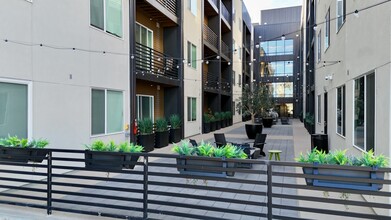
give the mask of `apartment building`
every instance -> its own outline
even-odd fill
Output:
[[[301,6],[292,7],[266,10],[261,11],[261,24],[254,26],[254,46],[256,65],[254,65],[254,76],[257,82],[266,83],[272,94],[275,105],[275,109],[280,116],[285,117],[293,116],[298,117],[302,111],[302,98],[301,81],[302,75],[300,65],[300,40]]]
[[[202,133],[202,114],[210,110],[214,112],[229,111],[235,112],[233,99],[240,97],[242,80],[244,76],[248,77],[249,69],[243,70],[242,61],[251,59],[250,51],[241,49],[251,43],[241,38],[251,39],[251,30],[249,16],[242,1],[192,0],[187,1],[171,0],[93,0],[80,2],[66,1],[56,4],[46,0],[17,0],[3,3],[0,12],[2,32],[0,46],[0,138],[9,135],[30,138],[47,138],[53,147],[80,148],[85,144],[97,139],[120,141],[136,141],[136,135],[132,129],[136,121],[146,117],[155,120],[160,117],[168,118],[171,114],[179,114],[183,121],[182,138]],[[241,117],[238,113],[233,121],[239,122]],[[232,88],[236,88],[234,97]]]
[[[129,42],[128,22],[129,10],[128,1],[115,0],[85,1],[17,0],[13,1],[2,1],[0,9],[0,39],[0,137],[15,135],[22,138],[47,138],[50,142],[50,147],[75,148],[81,148],[95,139],[109,139],[117,141],[126,141],[124,125],[129,123]]]

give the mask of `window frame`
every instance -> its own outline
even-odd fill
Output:
[[[238,80],[239,78],[238,85],[240,88],[242,85],[242,81],[241,74],[238,74]]]
[[[28,139],[32,139],[33,137],[33,85],[32,81],[24,80],[8,79],[4,78],[0,78],[0,82],[3,83],[10,83],[15,84],[26,85],[27,87],[27,137]]]
[[[113,33],[107,31],[107,26],[106,28],[107,23],[106,8],[106,1],[110,1],[108,0],[102,0],[103,2],[103,29],[93,25],[91,21],[91,8],[90,11],[90,27],[103,32],[111,36],[115,37],[119,39],[124,40],[125,29],[124,24],[125,19],[124,7],[124,0],[121,0],[121,27],[122,31],[121,36],[119,36]],[[90,1],[90,8],[91,6],[91,0]]]
[[[321,124],[322,114],[321,103],[322,105],[321,98],[322,100],[321,96],[322,97],[320,93],[317,97],[317,123],[320,124]]]
[[[330,44],[330,7],[329,7],[325,17],[325,33],[324,44],[325,46],[324,51],[325,51],[329,48]]]
[[[337,34],[342,27],[343,27],[346,20],[346,0],[336,0],[336,20],[335,18],[336,22],[336,32]],[[341,18],[342,16],[342,21],[340,25],[341,26],[338,26],[339,18],[340,18],[338,14],[338,8],[339,10],[338,3],[341,2],[342,2],[341,7],[342,5],[342,13]]]
[[[322,37],[322,32],[323,31],[319,30],[317,41],[317,63],[320,63],[321,61],[321,53]]]
[[[116,134],[124,133],[124,130],[112,132],[109,133],[108,130],[108,120],[107,122],[108,117],[107,113],[108,111],[108,107],[107,103],[108,97],[108,91],[119,92],[123,93],[122,94],[122,109],[123,113],[122,118],[122,125],[126,124],[125,123],[125,100],[124,91],[122,90],[108,89],[106,88],[92,87],[90,91],[90,111],[91,115],[90,120],[91,118],[90,129],[90,137],[95,137],[111,135]],[[92,134],[92,92],[93,90],[97,90],[104,91],[105,98],[104,96],[105,115],[104,119],[105,124],[104,133],[98,134]]]
[[[151,109],[152,109],[151,111],[152,115],[151,120],[154,121],[154,114],[155,114],[154,110],[155,108],[154,103],[155,99],[154,101],[154,97],[153,95],[137,94],[136,95],[136,114],[137,120],[140,120],[138,106],[139,108],[140,104],[138,104],[139,100],[139,97],[145,97],[152,98],[152,105]]]
[[[233,69],[232,74],[232,85],[235,86],[236,84],[236,73]]]
[[[188,0],[188,7],[189,5],[188,9],[190,10],[191,14],[194,14],[192,15],[197,16],[198,7],[197,0]],[[194,6],[193,4],[195,4],[195,10],[192,6]]]
[[[196,70],[197,68],[197,46],[192,43],[189,41],[188,40],[187,49],[187,56],[188,60],[187,62],[189,67],[190,67]],[[193,55],[193,46],[195,51],[195,56],[196,56],[194,59]]]
[[[340,136],[345,138],[346,136],[346,86],[345,84],[336,88],[336,129],[336,134]],[[339,89],[341,93],[341,110],[340,108],[341,114],[341,133],[338,132],[338,106],[339,98],[338,100],[339,94]]]
[[[187,110],[188,108],[187,112],[188,116],[187,114],[187,122],[196,122],[197,120],[197,98],[195,97],[188,96],[187,99]],[[196,110],[195,114],[195,118],[194,121],[192,117],[193,115],[193,100],[195,100]]]

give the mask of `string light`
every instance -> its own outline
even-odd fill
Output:
[[[354,11],[354,15],[357,19],[359,16],[359,11],[357,10]]]

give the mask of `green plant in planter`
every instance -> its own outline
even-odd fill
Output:
[[[156,125],[156,131],[159,132],[163,132],[168,130],[168,123],[166,119],[164,118],[158,118],[155,123]]]
[[[214,117],[216,121],[220,121],[222,118],[221,117],[221,113],[219,112],[215,112],[214,115]]]
[[[151,119],[147,118],[139,120],[138,125],[139,130],[141,135],[143,135],[152,134],[153,132],[153,123]]]
[[[8,138],[1,138],[0,141],[0,146],[9,147],[29,148],[42,148],[46,147],[49,143],[47,140],[43,139],[33,139],[30,141],[27,140],[29,139],[20,139],[16,136],[8,136]]]
[[[171,126],[172,129],[179,129],[181,125],[181,120],[178,114],[174,114],[172,115],[171,115],[169,119]]]
[[[172,151],[178,153],[180,155],[186,156],[190,156],[194,154],[196,149],[197,148],[192,147],[192,146],[188,140],[182,140],[181,144],[179,145],[174,145],[172,149]]]
[[[210,114],[206,113],[204,115],[204,123],[210,123],[211,121],[212,116]]]
[[[233,116],[231,111],[227,111],[225,112],[227,119],[231,119],[232,117]]]
[[[98,141],[94,141],[91,145],[85,145],[85,146],[88,150],[95,151],[107,151],[106,148],[107,150],[107,146],[103,141],[99,140],[96,140]]]
[[[212,144],[208,143],[206,143],[202,142],[196,149],[196,153],[198,156],[202,156],[211,157],[214,155],[215,148]]]
[[[143,151],[143,147],[139,145],[135,145],[134,143],[130,143],[126,141],[127,142],[124,142],[118,145],[118,151],[121,152],[122,152],[139,153]]]

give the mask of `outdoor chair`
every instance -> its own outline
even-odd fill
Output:
[[[198,143],[193,139],[189,139],[189,141],[192,145],[193,147],[197,147],[198,145]]]
[[[265,134],[257,133],[255,138],[253,146],[254,148],[258,148],[260,149],[259,152],[255,152],[253,156],[253,159],[256,159],[260,156],[258,155],[266,156],[265,152],[263,150],[265,143],[267,135],[268,134]]]
[[[238,143],[228,142],[225,137],[225,134],[223,133],[214,133],[215,141],[215,143],[217,147],[221,147],[229,143],[235,146],[242,148],[244,152],[248,155],[248,159],[252,158],[253,153],[255,148],[252,147],[251,148],[249,143]]]

